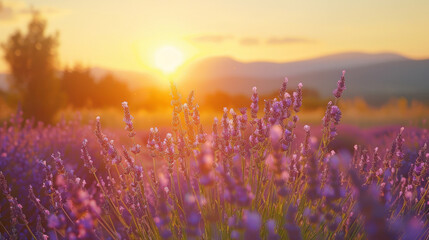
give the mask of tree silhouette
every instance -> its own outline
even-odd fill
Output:
[[[92,98],[94,103],[94,107],[104,108],[105,107],[110,107],[115,106],[120,108],[121,107],[118,103],[129,99],[130,91],[127,84],[118,80],[112,73],[108,73],[102,77],[96,85],[96,91],[92,94]]]
[[[68,104],[76,108],[89,107],[93,104],[93,95],[96,90],[96,85],[94,77],[92,76],[89,67],[83,67],[80,65],[76,65],[72,68],[66,68],[63,73],[62,79],[61,81],[62,89],[66,95]]]
[[[54,115],[60,106],[61,95],[59,91],[60,87],[56,71],[57,61],[58,34],[50,35],[46,35],[46,22],[36,11],[28,25],[26,34],[21,33],[19,30],[12,34],[6,42],[2,46],[4,53],[5,60],[9,65],[12,76],[11,79],[11,90],[19,95],[19,101],[21,101],[24,114],[25,117],[35,117],[36,120],[50,123]]]

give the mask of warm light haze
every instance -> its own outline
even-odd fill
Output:
[[[184,58],[182,53],[180,50],[173,46],[164,46],[162,47],[156,51],[154,56],[155,66],[161,70],[165,73],[171,73],[175,71],[182,63],[183,65]]]
[[[185,240],[189,239],[280,240],[328,239],[333,240],[428,239],[429,219],[429,0],[362,0],[358,1],[322,0],[297,1],[282,0],[0,0],[0,239]]]
[[[425,31],[429,23],[429,1],[419,0],[409,2],[399,1],[338,1],[307,1],[303,2],[274,0],[262,1],[239,0],[235,1],[165,1],[132,0],[128,1],[85,1],[81,0],[67,1],[45,0],[2,0],[0,15],[0,42],[4,42],[9,35],[17,29],[24,29],[31,16],[29,12],[31,8],[40,10],[48,22],[48,32],[60,31],[59,61],[62,66],[79,62],[85,65],[116,69],[140,71],[153,71],[158,69],[154,59],[154,53],[162,46],[173,45],[180,49],[186,62],[201,58],[213,56],[228,56],[244,62],[255,61],[267,61],[278,62],[293,61],[346,52],[365,52],[369,53],[392,52],[416,59],[429,58],[429,31]],[[0,72],[8,71],[3,58],[0,62]]]

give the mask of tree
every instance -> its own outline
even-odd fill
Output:
[[[120,81],[112,74],[108,73],[103,77],[100,80],[96,85],[96,91],[92,95],[95,108],[96,106],[101,108],[106,107],[116,107],[120,108],[121,107],[118,103],[128,100],[131,94],[129,89],[126,83]]]
[[[28,25],[28,31],[25,35],[18,30],[10,36],[6,43],[2,44],[5,59],[9,66],[12,75],[11,79],[11,90],[19,95],[19,102],[21,100],[24,117],[35,117],[36,121],[51,122],[55,112],[59,109],[61,96],[59,80],[57,76],[57,60],[58,34],[50,35],[46,35],[46,22],[36,11]]]
[[[64,70],[61,82],[62,88],[67,97],[67,102],[71,105],[76,108],[89,107],[93,102],[93,95],[96,90],[95,80],[91,73],[89,68],[80,66],[81,65],[75,65],[72,69],[67,68]]]

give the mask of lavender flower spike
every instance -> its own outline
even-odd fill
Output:
[[[285,77],[284,82],[283,81],[282,85],[280,89],[279,98],[281,100],[283,99],[285,94],[287,90],[288,79],[289,78]]]
[[[299,112],[302,104],[302,90],[303,84],[299,82],[298,87],[296,92],[293,92],[294,101],[293,104],[294,110],[295,112]]]
[[[259,100],[258,94],[257,92],[257,88],[255,87],[253,87],[253,94],[251,98],[252,102],[251,107],[251,115],[253,119],[256,119],[259,108],[258,104]]]
[[[97,169],[94,167],[92,159],[90,155],[89,154],[87,144],[88,144],[88,140],[86,139],[84,139],[82,143],[81,154],[81,158],[84,162],[84,166],[88,168],[91,173],[95,173]]]
[[[136,133],[134,130],[133,124],[132,119],[133,121],[133,116],[131,116],[129,109],[128,104],[125,100],[123,103],[122,101],[122,106],[124,110],[124,119],[123,119],[126,125],[125,130],[126,130],[130,133],[128,133],[129,137],[133,137],[137,134]]]
[[[341,79],[337,82],[337,90],[336,88],[333,92],[333,94],[337,99],[340,98],[344,90],[346,89],[345,84],[345,72],[347,71],[343,70],[342,73]]]

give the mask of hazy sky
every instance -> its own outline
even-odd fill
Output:
[[[196,0],[128,0],[124,1],[92,0],[1,0],[0,21],[0,42],[4,42],[11,33],[17,29],[25,30],[30,17],[29,13],[30,6],[40,10],[48,21],[48,32],[60,31],[60,59],[62,66],[78,62],[91,66],[144,71],[154,66],[154,51],[165,45],[172,45],[181,50],[187,60],[210,56],[230,56],[243,61],[291,61],[316,57],[329,54],[354,51],[375,53],[380,52],[396,52],[415,59],[429,58],[429,0],[405,1],[401,0],[319,1],[251,0],[218,0],[214,1]],[[6,66],[2,58],[0,62],[0,71],[5,71]]]

